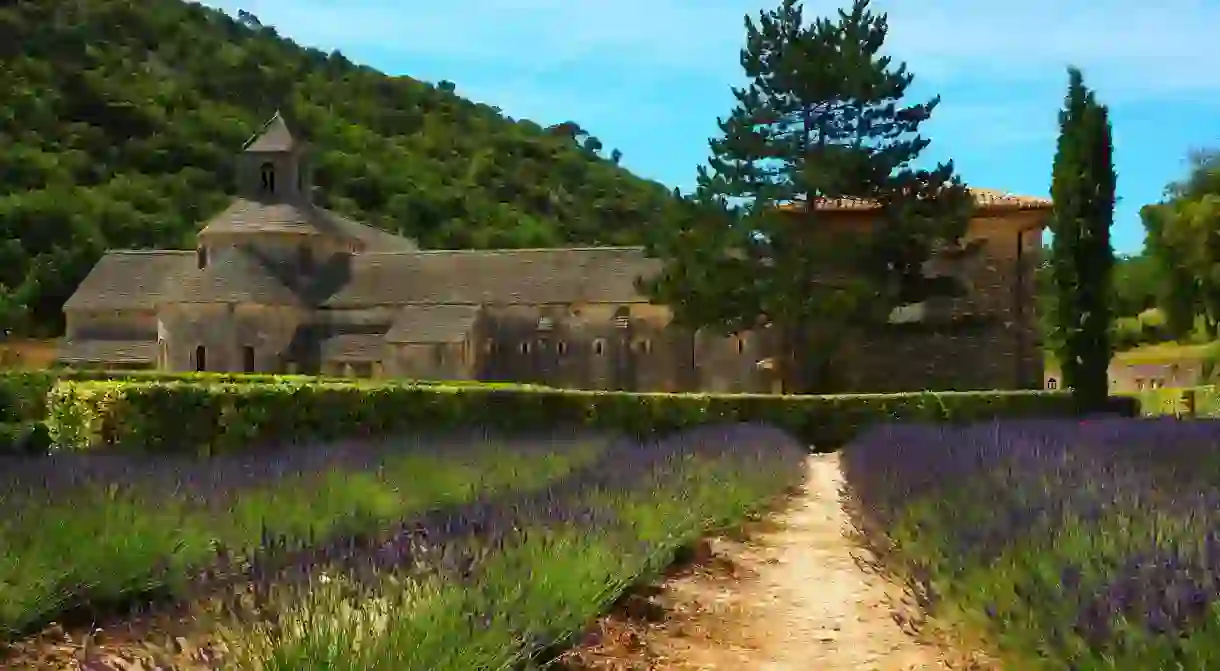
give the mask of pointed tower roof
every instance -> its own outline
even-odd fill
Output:
[[[302,147],[302,143],[293,136],[279,110],[274,114],[263,126],[243,147],[243,151],[254,153],[267,153],[290,152]]]

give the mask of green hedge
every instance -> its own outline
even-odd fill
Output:
[[[673,394],[413,385],[367,382],[355,384],[322,382],[273,384],[104,381],[60,382],[49,396],[48,430],[57,447],[68,449],[103,447],[212,453],[260,443],[306,441],[374,436],[402,431],[476,425],[518,430],[563,424],[589,425],[637,433],[663,432],[714,421],[759,421],[786,428],[821,450],[835,449],[864,427],[886,420],[965,421],[1002,417],[1061,416],[1071,415],[1071,397],[1061,392],[1035,391],[999,392],[964,392],[812,396]]]
[[[302,383],[329,382],[342,384],[360,381],[354,378],[297,375],[202,372],[181,372],[134,370],[70,369],[0,371],[0,423],[20,423],[42,421],[47,415],[46,397],[58,381],[90,381],[113,380],[156,382],[244,383],[248,384],[267,383]],[[533,385],[522,385],[511,383],[495,383],[461,380],[452,381],[438,380],[412,380],[397,382],[415,385],[479,386],[501,388],[543,388]],[[379,380],[380,384],[389,384],[395,381]]]

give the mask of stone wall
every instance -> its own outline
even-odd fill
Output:
[[[1033,298],[1035,290],[1033,275],[1039,261],[1040,231],[1026,229],[1036,213],[1021,213],[1002,219],[975,220],[965,241],[978,241],[977,252],[951,261],[941,257],[928,263],[931,272],[950,274],[959,279],[967,293],[959,298],[929,300],[923,323],[879,329],[857,348],[855,384],[865,391],[956,390],[1038,388],[1042,385],[1043,358]]]
[[[468,340],[463,342],[395,344],[389,346],[389,356],[385,369],[387,375],[417,379],[440,380],[463,380],[474,379],[475,359],[472,345]]]
[[[206,371],[241,372],[246,368],[249,347],[253,350],[254,372],[286,372],[286,358],[298,329],[306,316],[296,308],[264,306],[249,304],[174,304],[163,307],[159,314],[159,339],[163,344],[163,367],[169,370],[190,371],[197,369],[199,348],[203,348]]]

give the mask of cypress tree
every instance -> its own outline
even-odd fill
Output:
[[[1056,298],[1054,322],[1057,332],[1054,340],[1065,386],[1071,387],[1081,411],[1102,410],[1108,395],[1108,367],[1112,357],[1110,289],[1114,259],[1110,236],[1115,200],[1116,176],[1113,165],[1112,133],[1107,108],[1096,101],[1094,93],[1085,86],[1079,69],[1070,68],[1068,91],[1059,117],[1060,131],[1052,178],[1052,267]]]

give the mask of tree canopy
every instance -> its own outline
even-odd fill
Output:
[[[425,247],[505,247],[643,243],[647,231],[678,215],[675,199],[666,187],[640,179],[617,165],[622,152],[602,156],[603,143],[573,121],[546,128],[532,122],[507,118],[499,109],[462,99],[454,82],[427,83],[354,64],[339,53],[300,47],[245,11],[236,17],[180,0],[82,0],[69,2],[20,1],[0,6],[0,84],[5,104],[0,109],[0,316],[7,331],[54,335],[61,326],[60,306],[106,248],[172,248],[192,245],[197,223],[224,207],[232,190],[233,154],[277,108],[313,143],[320,204],[370,224],[415,238]]]
[[[665,272],[649,287],[659,299],[673,306],[677,320],[691,326],[733,332],[760,326],[771,328],[781,342],[783,377],[787,390],[828,391],[837,385],[832,362],[852,328],[877,324],[897,304],[921,301],[931,290],[921,269],[936,242],[961,237],[973,203],[950,162],[925,171],[913,167],[913,161],[930,142],[918,133],[940,99],[909,103],[903,100],[914,75],[880,54],[888,29],[886,16],[870,12],[868,0],[859,0],[833,17],[806,23],[801,2],[785,0],[776,8],[745,19],[746,38],[740,61],[749,83],[732,91],[737,103],[727,118],[718,119],[720,135],[710,142],[711,158],[699,171],[698,188],[673,234],[653,241],[654,252],[665,261]],[[844,198],[863,199],[878,204],[873,230],[846,230],[832,224],[817,204]]]
[[[1194,151],[1190,157],[1190,168],[1186,177],[1168,185],[1163,202],[1143,207],[1141,215],[1146,231],[1146,249],[1159,265],[1166,278],[1162,291],[1161,304],[1172,334],[1181,338],[1189,333],[1197,317],[1201,317],[1207,335],[1214,340],[1220,332],[1220,237],[1220,152],[1212,150]]]

